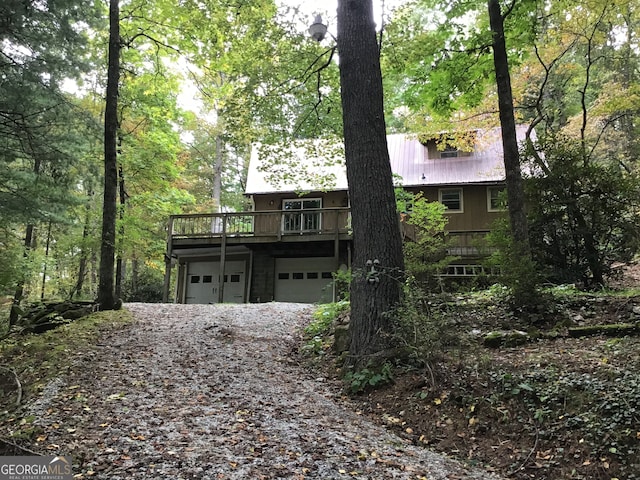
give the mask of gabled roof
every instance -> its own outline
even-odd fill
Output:
[[[476,132],[474,151],[471,155],[451,158],[429,157],[429,150],[415,135],[399,134],[388,135],[387,140],[392,172],[401,177],[403,186],[426,186],[499,183],[505,180],[503,153],[501,138],[501,128],[481,129]],[[346,171],[341,153],[336,153],[335,145],[329,160],[323,158],[323,149],[314,141],[311,148],[298,145],[273,151],[278,158],[275,160],[259,146],[253,148],[248,173],[245,194],[310,191],[347,190]],[[517,137],[519,142],[524,140],[527,126],[517,126]]]
[[[287,192],[318,191],[344,190],[348,189],[344,159],[343,146],[334,142],[329,143],[325,140],[302,140],[288,146],[273,146],[258,144],[253,144],[248,170],[245,194],[253,194]]]

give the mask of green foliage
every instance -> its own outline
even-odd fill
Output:
[[[549,368],[544,368],[539,371],[512,373],[496,370],[489,372],[489,381],[494,393],[488,401],[495,406],[507,410],[514,407],[516,403],[521,404],[530,417],[510,419],[519,422],[525,432],[538,435],[541,441],[554,438],[565,430],[579,432],[583,448],[591,451],[594,457],[613,457],[625,478],[638,478],[634,464],[640,453],[637,439],[640,410],[640,375],[636,372],[626,371],[612,382],[610,378],[599,377],[588,373],[566,372]]]
[[[152,265],[145,264],[140,267],[132,267],[128,272],[123,284],[122,293],[123,301],[128,302],[135,302],[158,303],[162,301],[162,297],[164,284],[164,272],[160,269]],[[134,276],[133,268],[137,269]]]
[[[409,214],[412,208],[415,195],[411,192],[403,188],[402,183],[402,176],[395,174],[393,174],[394,191],[396,200],[397,211],[401,214]]]
[[[435,117],[447,117],[464,105],[477,105],[485,95],[486,83],[477,79],[490,80],[493,66],[490,54],[490,35],[486,25],[487,21],[482,19],[487,4],[482,2],[441,2],[434,0],[418,0],[409,3],[398,11],[386,30],[387,40],[395,47],[383,56],[383,64],[389,72],[387,79],[397,97],[397,102],[419,116],[427,114],[431,120]],[[394,101],[391,107],[398,106]]]
[[[361,393],[393,382],[393,367],[391,363],[387,362],[378,367],[369,366],[360,370],[348,371],[344,376],[343,380],[348,389],[351,394]]]
[[[94,26],[96,11],[92,3],[69,0],[59,0],[36,6],[30,2],[3,2],[0,6],[0,17],[12,27],[3,29],[1,36],[0,59],[0,140],[3,146],[0,150],[0,221],[5,226],[8,218],[17,223],[59,217],[63,208],[72,198],[68,193],[68,188],[75,180],[72,176],[72,165],[83,153],[90,130],[83,115],[75,110],[73,105],[61,90],[60,79],[76,77],[86,66],[86,26]]]
[[[134,320],[126,310],[112,311],[95,313],[41,334],[13,335],[3,338],[0,342],[0,363],[16,372],[22,384],[23,396],[33,396],[45,386],[47,382],[64,374],[78,356],[79,352],[90,349],[102,332],[121,328]],[[7,414],[11,415],[11,410],[15,404],[15,396],[11,395],[6,397],[0,395],[0,402],[3,411],[0,415]]]
[[[19,243],[19,239],[15,236],[13,231],[2,229],[0,233],[0,296],[8,295],[12,294],[15,287],[15,280],[20,277],[21,271],[24,266],[23,248]]]
[[[520,254],[518,247],[514,243],[507,218],[495,222],[486,238],[487,244],[495,249],[491,255],[484,261],[488,269],[498,268],[501,273],[497,280],[509,289],[509,299],[515,308],[525,308],[537,305],[540,299],[539,285],[541,276],[538,270],[538,265],[527,255]]]
[[[332,273],[335,288],[337,295],[337,297],[340,301],[349,302],[350,296],[350,286],[352,278],[352,272],[350,268],[345,270],[339,270]]]
[[[404,221],[413,231],[411,241],[405,241],[403,247],[405,259],[405,267],[407,274],[421,281],[426,285],[433,285],[435,281],[435,275],[453,260],[453,257],[447,255],[447,240],[445,229],[448,220],[444,213],[446,209],[440,202],[430,202],[420,193],[415,195],[406,193],[401,196],[400,205],[410,206],[410,213],[404,217]]]
[[[333,323],[338,317],[349,309],[349,302],[345,300],[338,302],[320,305],[313,313],[313,321],[305,327],[304,331],[306,336],[326,335],[330,330]]]
[[[338,302],[319,305],[313,314],[313,320],[305,327],[304,331],[305,343],[302,350],[315,356],[322,355],[330,348],[333,340],[333,335],[335,324],[339,317],[349,310],[350,305],[348,300],[343,300]]]
[[[395,320],[392,343],[399,346],[410,361],[418,365],[423,365],[439,360],[448,352],[457,352],[461,355],[469,346],[464,337],[460,335],[450,317],[445,314],[447,306],[446,299],[426,292],[421,284],[420,285],[410,276],[405,282],[402,302],[394,316]]]
[[[581,282],[586,288],[600,283],[599,277],[610,273],[612,264],[617,261],[628,262],[638,250],[640,223],[637,216],[640,194],[640,179],[636,174],[626,171],[617,164],[593,158],[585,160],[583,148],[579,142],[555,137],[541,145],[548,168],[546,174],[530,178],[526,184],[530,221],[530,236],[535,258],[544,266],[547,280],[556,283]]]

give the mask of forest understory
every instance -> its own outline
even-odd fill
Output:
[[[301,340],[300,332],[309,319],[313,306],[289,303],[201,305],[151,304],[127,304],[124,312],[102,312],[36,336],[5,339],[1,356],[8,375],[3,375],[0,417],[0,446],[4,455],[70,455],[75,479],[127,480],[132,479],[200,480],[213,479],[431,479],[437,480],[458,479],[496,480],[495,476],[478,469],[468,468],[455,461],[414,445],[346,407],[338,384],[304,369],[294,352]],[[21,405],[16,408],[15,377],[21,379]],[[94,323],[94,329],[86,329],[86,322]]]
[[[569,289],[565,295],[557,295],[554,310],[534,320],[515,317],[489,294],[458,295],[432,308],[446,334],[430,361],[393,365],[392,382],[353,394],[339,375],[329,346],[311,361],[301,354],[309,340],[301,337],[301,329],[309,324],[312,307],[292,304],[217,306],[134,304],[119,312],[103,312],[38,335],[4,337],[0,353],[0,443],[3,455],[64,454],[73,456],[76,478],[151,478],[194,479],[219,478],[360,478],[455,479],[472,478],[633,480],[640,478],[640,339],[634,334],[618,336],[615,332],[572,338],[568,330],[607,325],[640,326],[639,277],[635,271],[628,274],[618,293],[585,293]],[[487,333],[525,331],[527,340],[517,345],[489,348],[482,343]],[[441,452],[445,457],[432,456],[430,451]]]
[[[486,298],[459,296],[439,311],[441,325],[456,335],[433,360],[409,367],[396,366],[391,383],[350,397],[348,401],[357,412],[364,414],[415,444],[444,453],[469,465],[479,466],[507,478],[547,480],[569,479],[600,480],[631,480],[640,478],[640,300],[637,294],[640,269],[634,267],[617,286],[621,288],[635,288],[635,294],[573,293],[556,298],[555,314],[542,316],[533,325],[524,319],[517,319],[505,308]],[[483,336],[493,331],[529,333],[529,339],[518,345],[490,348],[483,345]],[[603,333],[572,338],[569,329],[580,332],[591,327],[621,324],[634,327],[632,335],[619,335],[604,328]],[[334,369],[330,361],[324,361],[325,368]]]

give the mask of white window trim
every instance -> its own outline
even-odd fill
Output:
[[[298,210],[285,210],[285,204],[288,202],[299,202],[303,203],[305,201],[319,201],[320,206],[316,208],[321,210],[323,202],[321,197],[316,197],[312,198],[291,198],[283,199],[281,205],[283,214],[282,215],[282,223],[281,228],[283,232],[288,233],[296,233],[298,232],[303,233],[307,231],[303,229],[299,231],[295,230],[285,230],[285,214],[290,213],[298,212],[301,214],[306,210],[316,210],[314,209],[305,209],[304,207]],[[318,211],[319,218],[319,222],[318,231],[322,229],[322,216]]]
[[[494,190],[501,190],[503,191],[507,188],[503,186],[487,186],[487,191],[486,189],[487,197],[487,211],[490,212],[502,212],[506,211],[506,205],[505,207],[497,208],[492,208],[491,203],[491,191]]]
[[[442,193],[446,191],[458,191],[460,199],[460,210],[452,210],[447,207],[444,213],[447,214],[464,213],[464,203],[463,188],[459,187],[452,187],[450,188],[445,188],[439,189],[438,194],[438,199],[441,204],[442,202]]]

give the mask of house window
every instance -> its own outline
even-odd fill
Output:
[[[307,272],[307,279],[318,279],[319,277],[318,272]]]
[[[487,208],[489,212],[503,211],[507,208],[506,199],[505,192],[506,192],[504,187],[487,187]]]
[[[210,275],[204,275],[203,278],[203,283],[212,283],[212,276]]]
[[[463,213],[463,197],[461,188],[453,188],[451,189],[443,189],[439,190],[439,200],[446,208],[446,213]]]
[[[190,280],[190,283],[194,284],[199,283],[200,283],[200,276],[198,275],[193,275]]]
[[[440,153],[440,157],[443,158],[455,158],[459,156],[459,152],[457,148],[449,145],[447,145]]]
[[[315,210],[322,208],[322,199],[297,199],[295,200],[283,200],[283,227],[283,231],[287,233],[298,233],[319,231],[321,228],[321,213]]]
[[[444,150],[440,152],[440,158],[451,158],[466,157],[470,157],[474,155],[474,153],[469,151],[461,150],[455,147],[447,146]]]
[[[288,280],[289,278],[289,273],[279,273],[278,275],[278,279],[281,280]]]
[[[293,272],[292,277],[295,280],[300,280],[304,279],[304,273],[302,272]]]

